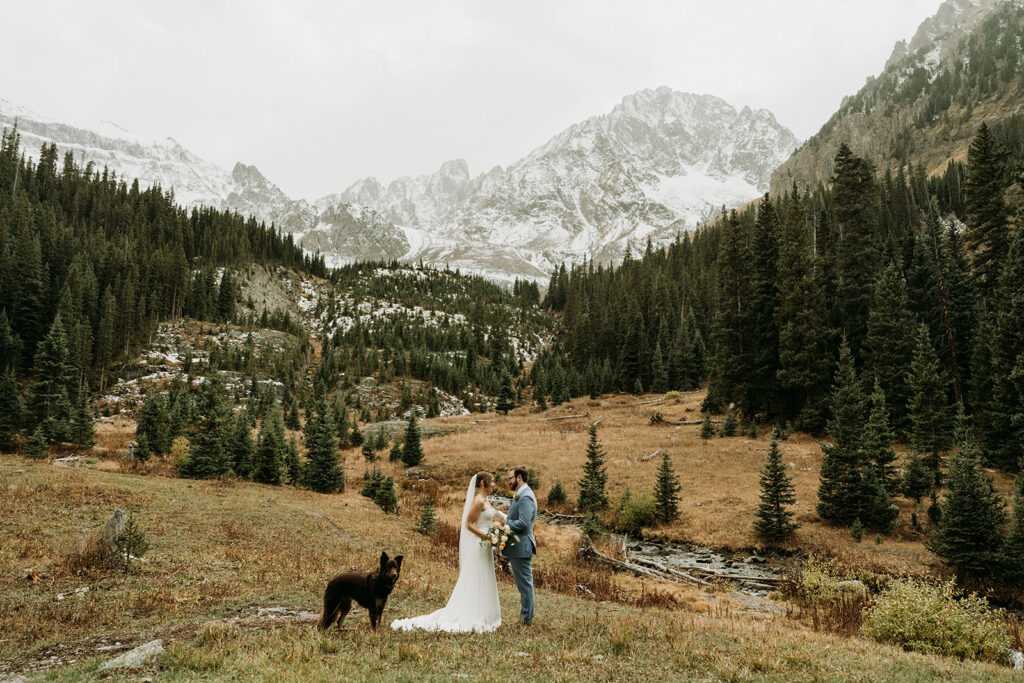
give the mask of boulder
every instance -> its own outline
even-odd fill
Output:
[[[120,655],[119,656],[100,665],[97,671],[102,671],[111,669],[128,668],[141,668],[164,651],[162,639],[156,639],[135,648]]]
[[[100,546],[103,551],[108,554],[114,554],[116,551],[115,539],[123,532],[127,521],[127,515],[122,509],[117,508],[107,520],[104,525],[101,536],[100,542]]]
[[[1012,658],[1013,668],[1016,671],[1024,671],[1024,652],[1017,651],[1012,654]]]

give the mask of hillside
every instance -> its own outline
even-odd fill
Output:
[[[1024,27],[1024,9],[1015,2],[1004,0],[946,0],[935,15],[923,22],[912,39],[897,44],[882,71],[857,92],[846,98],[829,120],[771,175],[771,192],[775,197],[789,190],[795,182],[802,191],[812,191],[821,183],[827,184],[833,173],[834,158],[841,144],[847,144],[855,153],[868,159],[880,170],[920,165],[929,174],[943,171],[950,160],[963,161],[969,144],[982,120],[997,121],[1019,112],[1024,90],[1024,71],[1019,37]]]
[[[165,653],[136,673],[160,680],[252,678],[369,680],[385,674],[404,680],[487,680],[518,675],[561,680],[638,680],[687,678],[812,680],[855,677],[868,680],[1015,680],[1007,668],[908,653],[865,640],[815,631],[808,613],[720,588],[707,590],[635,579],[574,559],[575,532],[541,523],[538,530],[538,615],[531,630],[507,624],[494,635],[444,636],[369,631],[364,610],[356,608],[341,632],[318,633],[313,627],[324,582],[338,571],[372,566],[381,550],[405,556],[402,576],[385,612],[385,621],[430,610],[444,602],[455,579],[457,553],[450,526],[431,539],[411,529],[426,494],[440,503],[441,520],[450,523],[458,513],[465,479],[477,467],[500,468],[512,461],[537,466],[546,482],[555,474],[570,482],[582,459],[583,434],[573,421],[540,422],[533,412],[517,411],[496,423],[471,425],[469,418],[453,418],[462,432],[426,441],[425,474],[411,479],[389,464],[400,481],[400,515],[386,515],[352,487],[344,494],[326,496],[293,488],[224,481],[196,482],[159,476],[158,461],[143,469],[88,457],[77,466],[0,457],[1,511],[13,541],[0,547],[0,675],[43,669],[63,681],[93,677],[100,662],[155,637],[164,639]],[[602,421],[612,467],[612,493],[650,482],[633,463],[652,444],[671,447],[684,477],[684,529],[701,533],[696,511],[727,506],[739,514],[747,505],[738,480],[716,482],[696,471],[714,471],[709,455],[749,464],[732,475],[753,477],[765,441],[725,440],[706,445],[689,431],[644,426],[651,407],[630,407],[615,400],[573,404],[572,413],[588,410]],[[130,575],[75,563],[75,555],[116,506],[130,511],[148,534],[151,548]],[[509,577],[500,574],[499,593],[507,623],[519,599]],[[903,544],[887,542],[879,547],[867,542],[853,552],[884,556]],[[685,411],[697,396],[661,408]],[[358,450],[344,457],[351,470],[358,470]],[[39,580],[25,581],[22,569],[35,569]],[[833,544],[855,548],[848,536]],[[786,446],[787,458],[804,446]]]

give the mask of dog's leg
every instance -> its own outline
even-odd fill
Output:
[[[381,608],[379,601],[375,601],[369,610],[371,629],[375,631],[379,622],[381,614]]]
[[[340,632],[342,629],[343,623],[352,606],[352,600],[348,597],[343,597],[341,600],[338,608],[339,614],[337,624]]]

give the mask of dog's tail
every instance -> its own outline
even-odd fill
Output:
[[[322,610],[318,624],[319,630],[325,630],[330,627],[337,617],[338,605],[335,601],[331,599],[331,592],[329,587],[325,592]]]

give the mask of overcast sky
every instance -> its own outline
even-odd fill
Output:
[[[0,52],[0,97],[63,121],[107,119],[137,133],[172,137],[200,156],[230,169],[237,160],[254,164],[292,197],[317,198],[371,174],[386,182],[399,176],[433,172],[445,159],[465,158],[473,174],[513,162],[573,122],[610,110],[625,94],[662,85],[684,91],[718,95],[737,107],[768,108],[802,140],[816,132],[846,96],[860,88],[868,75],[879,73],[896,40],[911,38],[919,23],[937,10],[940,0],[542,0],[377,0],[201,1],[147,2],[143,0],[34,0],[6,4]]]

